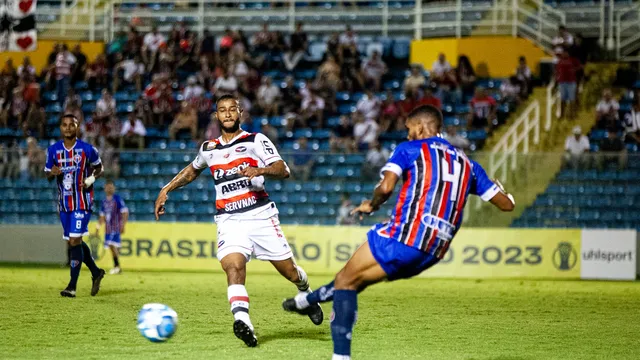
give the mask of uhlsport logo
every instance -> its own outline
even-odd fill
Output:
[[[558,247],[554,250],[553,257],[553,263],[556,268],[561,271],[567,271],[572,269],[575,265],[577,261],[578,256],[576,251],[573,247],[571,243],[567,242],[559,242]]]

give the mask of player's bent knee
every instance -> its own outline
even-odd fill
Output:
[[[347,270],[343,268],[336,276],[334,285],[336,290],[357,290],[362,284],[362,279],[358,274],[354,274]]]

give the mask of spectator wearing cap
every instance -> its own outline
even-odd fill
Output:
[[[637,93],[634,98],[632,109],[629,113],[625,114],[623,123],[625,136],[625,143],[635,145],[640,145],[640,98]]]
[[[598,103],[596,107],[596,123],[598,128],[602,129],[606,129],[612,131],[617,131],[619,127],[618,124],[619,115],[618,112],[620,108],[619,103],[613,98],[611,90],[607,88],[603,90],[602,97]]]
[[[604,170],[605,164],[610,162],[617,163],[619,172],[627,166],[627,151],[624,143],[616,131],[608,131],[605,139],[602,140],[599,151],[596,155],[596,165],[599,170]]]
[[[119,149],[136,147],[140,150],[144,149],[144,139],[147,132],[145,127],[142,121],[137,117],[135,112],[129,113],[127,121],[122,126],[120,135],[119,144]]]
[[[588,166],[589,160],[588,154],[590,150],[590,145],[588,137],[582,134],[582,130],[580,126],[575,126],[573,129],[573,134],[567,137],[565,143],[565,166],[567,166],[575,169],[580,168],[585,168]]]

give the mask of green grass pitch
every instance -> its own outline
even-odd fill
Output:
[[[332,345],[328,320],[331,304],[325,305],[325,323],[317,328],[307,318],[282,312],[280,305],[283,298],[295,294],[294,287],[276,274],[249,274],[247,286],[251,300],[251,314],[260,344],[257,348],[248,348],[232,334],[232,317],[226,297],[226,283],[222,273],[129,272],[105,278],[101,293],[95,297],[89,297],[89,273],[83,268],[76,299],[61,298],[58,293],[68,281],[68,269],[0,267],[0,359],[269,359],[330,359]],[[640,283],[495,280],[486,281],[413,279],[373,286],[360,295],[358,319],[354,334],[353,359],[640,359]],[[149,342],[140,335],[135,327],[137,312],[147,302],[162,302],[174,308],[179,316],[178,332],[169,342],[158,344]],[[327,282],[329,277],[311,276],[312,286]]]

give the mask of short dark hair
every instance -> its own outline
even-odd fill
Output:
[[[79,121],[78,119],[74,114],[70,113],[66,113],[60,117],[60,123],[62,123],[63,119],[68,118],[69,118],[73,119],[77,126]]]
[[[431,105],[421,105],[414,109],[408,114],[407,119],[409,120],[420,117],[424,117],[434,122],[434,124],[439,131],[443,125],[443,116],[441,111],[437,108]]]
[[[239,101],[237,97],[231,94],[225,94],[221,96],[216,100],[216,108],[218,104],[218,103],[225,100],[231,99],[237,101]]]
[[[115,186],[115,184],[113,180],[109,178],[107,180],[106,178],[105,185],[109,185],[110,184]]]

